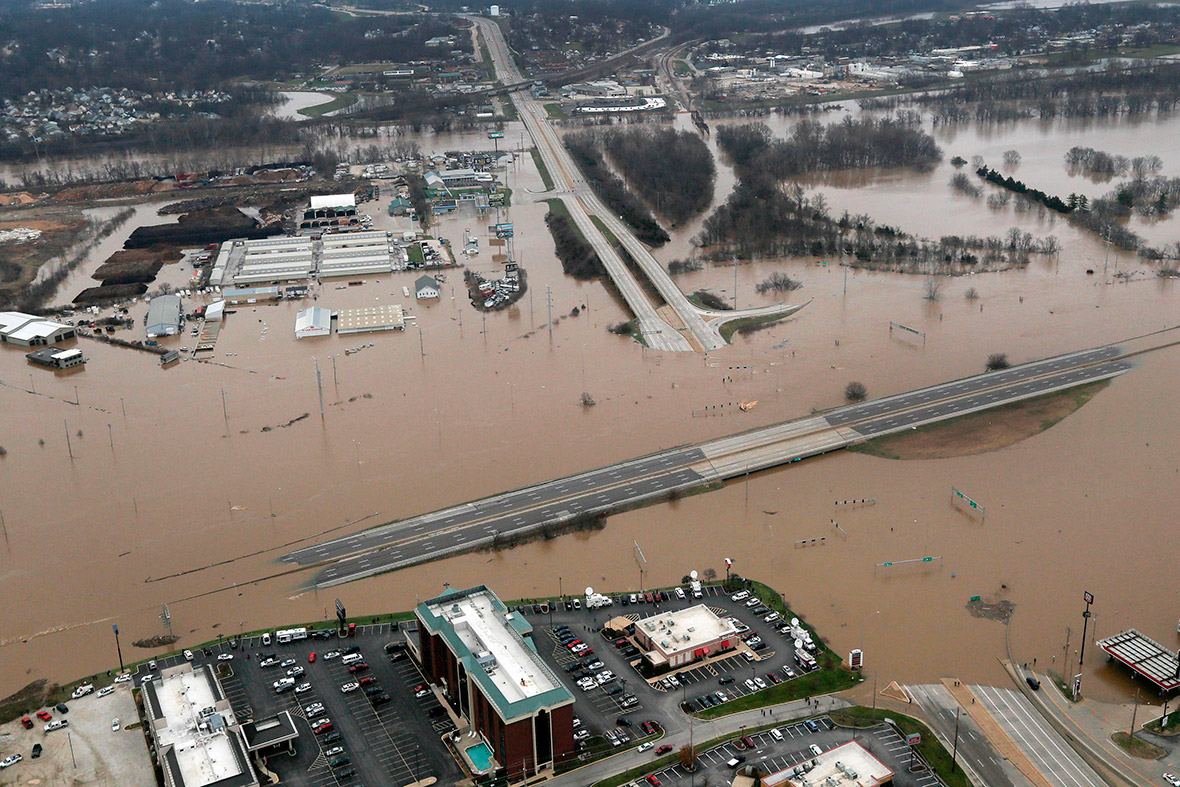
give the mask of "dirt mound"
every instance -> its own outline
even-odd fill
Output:
[[[105,286],[90,287],[84,290],[73,299],[74,304],[89,305],[128,299],[142,295],[149,289],[146,283],[124,283]]]
[[[1015,609],[1015,604],[1006,600],[1000,600],[993,602],[987,602],[978,597],[969,601],[967,605],[967,610],[973,617],[986,619],[1004,623],[1008,622]]]
[[[92,278],[102,282],[108,286],[135,283],[151,283],[164,265],[178,261],[182,257],[175,249],[168,247],[152,247],[145,249],[122,250],[114,253],[92,274]]]
[[[8,697],[0,701],[0,723],[7,722],[33,711],[48,704],[49,698],[57,691],[59,687],[45,679],[39,679],[32,682]]]
[[[52,199],[57,202],[84,201],[118,197],[139,196],[160,192],[174,190],[176,184],[151,180],[122,182],[70,187],[57,192]]]
[[[179,637],[166,635],[158,635],[150,638],[138,640],[133,642],[133,647],[144,648],[156,648],[168,646],[178,641]]]
[[[230,205],[192,211],[182,216],[177,224],[154,225],[136,228],[124,244],[127,249],[143,248],[163,244],[178,246],[202,246],[213,243],[219,244],[232,238],[263,238],[280,231],[278,227],[273,228],[259,227],[253,219]]]

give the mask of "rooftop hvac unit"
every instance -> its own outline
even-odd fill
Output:
[[[665,649],[669,648],[670,646],[669,642],[666,640],[662,640],[661,642],[661,646]]]
[[[689,632],[695,632],[695,627],[691,626],[686,630]]]

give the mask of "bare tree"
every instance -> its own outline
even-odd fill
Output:
[[[972,301],[977,300],[979,296],[978,292],[975,287],[970,287],[965,291],[964,295],[966,299]]]
[[[941,291],[944,281],[943,277],[935,276],[928,276],[925,281],[924,288],[924,299],[931,301],[938,301],[941,296]]]
[[[1006,353],[993,353],[988,356],[986,363],[986,368],[989,372],[1008,368],[1010,365]]]
[[[863,383],[856,381],[851,381],[846,386],[844,390],[845,397],[850,401],[856,402],[864,400],[867,395],[867,390]]]
[[[1021,154],[1017,151],[1013,149],[1003,152],[1003,161],[1006,167],[1017,167],[1021,162]]]

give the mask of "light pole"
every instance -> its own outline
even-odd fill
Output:
[[[124,672],[125,670],[124,664],[121,653],[121,648],[119,640],[119,630],[116,622],[112,624],[120,667],[120,673]]]
[[[961,714],[961,708],[956,706],[956,711],[954,740],[952,756],[952,766],[951,771],[955,773],[957,762],[957,746],[959,735],[959,726]]]

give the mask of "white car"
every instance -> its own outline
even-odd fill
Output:
[[[621,742],[615,734],[611,731],[608,731],[603,734],[613,747],[621,746]]]
[[[72,693],[71,697],[74,699],[78,699],[91,693],[95,690],[92,684],[81,684]]]
[[[115,686],[111,685],[103,688],[97,692],[96,697],[102,697],[107,696],[115,691]]]
[[[589,678],[585,678],[581,680],[577,684],[584,692],[592,690],[597,685],[594,680]]]
[[[118,676],[114,678],[114,683],[118,684],[119,683],[129,682],[133,679],[133,675],[130,673],[125,673]]]
[[[295,694],[300,694],[309,691],[312,687],[309,682],[305,682],[296,686],[294,690]]]
[[[595,679],[600,686],[611,681],[614,680],[614,674],[609,670],[604,670],[596,675]]]
[[[47,732],[63,728],[68,727],[68,720],[59,719],[50,722],[44,726],[44,731]]]
[[[679,679],[674,675],[673,676],[669,676],[668,680],[673,688],[679,688],[681,684]]]
[[[782,616],[777,612],[773,611],[764,617],[764,622],[771,623],[777,620]]]
[[[120,719],[116,717],[112,719],[111,727],[112,731],[116,732],[120,730]]]
[[[578,717],[574,717],[572,725],[575,729],[582,726],[582,720]]]
[[[322,659],[327,660],[335,659],[341,655],[340,650],[331,650],[322,654]]]
[[[815,744],[811,744],[809,747],[809,750],[813,756],[818,757],[823,753],[819,746]]]
[[[342,685],[341,688],[342,693],[349,693],[358,689],[359,687],[359,683],[354,681],[355,682],[349,682]]]
[[[429,689],[424,688],[415,692],[415,698],[423,698],[429,696],[431,693]]]
[[[325,757],[333,757],[344,753],[345,749],[341,746],[335,746],[324,751],[323,753]]]
[[[307,706],[304,709],[305,714],[309,717],[322,713],[324,710],[324,705],[318,702]]]
[[[766,689],[767,685],[762,677],[755,677],[753,680],[759,689]]]
[[[140,678],[141,685],[145,685],[153,680],[154,676],[149,674],[150,675],[145,675]]]
[[[233,660],[234,656],[232,655],[234,654],[222,653],[217,656],[217,661],[228,661]]]
[[[590,736],[590,731],[584,729],[579,731],[573,735],[573,740],[578,741],[584,740]]]
[[[757,686],[752,679],[745,679],[744,684],[748,690],[752,692],[757,690]]]
[[[675,590],[675,594],[678,600],[685,600],[685,593],[684,588],[678,587]]]
[[[715,694],[719,701],[724,702],[728,702],[728,695],[723,691],[718,690]]]
[[[23,755],[18,753],[9,756],[0,761],[0,769],[5,769],[23,760]]]
[[[744,590],[738,592],[734,594],[730,597],[732,602],[738,602],[743,600],[749,597],[749,592]]]
[[[636,752],[644,752],[649,750],[653,748],[654,744],[651,742],[646,742],[637,747]]]
[[[759,597],[754,596],[748,599],[745,604],[746,607],[751,608],[758,606],[762,603]]]
[[[287,668],[296,665],[297,663],[296,659],[292,658],[288,658],[283,660],[280,664],[280,668]]]
[[[1180,778],[1173,774],[1169,773],[1164,773],[1162,777],[1164,780],[1166,782],[1174,787],[1180,787]]]
[[[332,723],[328,717],[322,717],[314,722],[311,727],[315,728]]]
[[[299,677],[303,675],[305,671],[302,666],[295,666],[288,669],[286,673],[288,677]]]
[[[193,661],[194,657],[192,650],[187,649],[182,652],[186,661]]]

